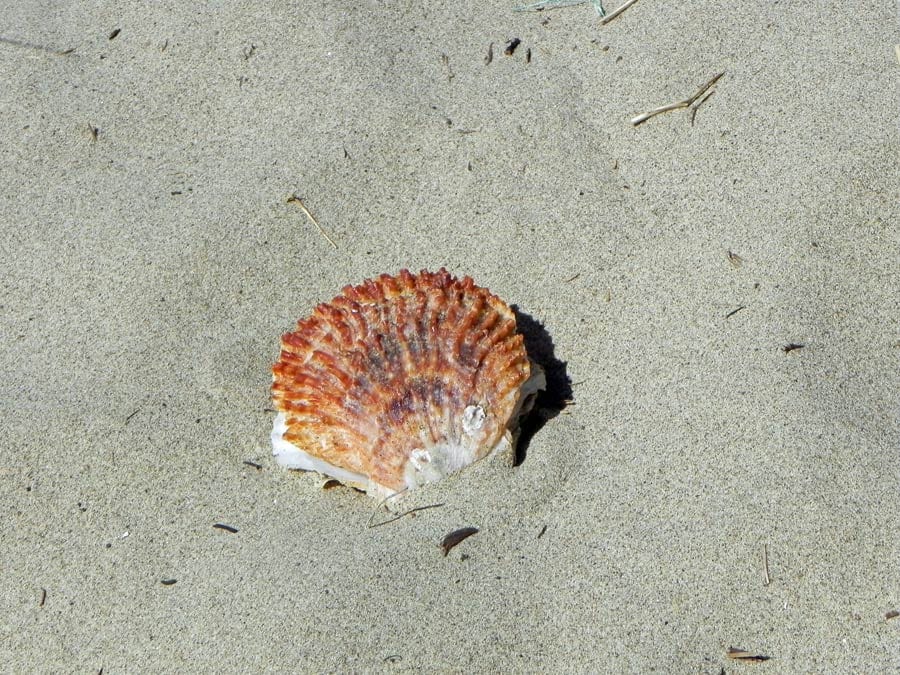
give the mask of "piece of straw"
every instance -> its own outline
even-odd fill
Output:
[[[654,116],[663,113],[671,111],[690,107],[720,79],[724,75],[724,71],[716,75],[706,83],[693,95],[687,99],[678,102],[663,106],[642,114],[632,119],[631,122],[633,126],[637,126]]]
[[[319,224],[316,219],[303,202],[302,199],[295,195],[292,195],[287,201],[290,203],[296,203],[315,226],[326,240],[327,240],[336,251],[338,247],[336,244]]]
[[[602,25],[605,25],[613,20],[637,1],[638,0],[626,0],[621,6],[609,14],[605,16],[601,22]]]

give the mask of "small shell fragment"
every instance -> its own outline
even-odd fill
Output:
[[[468,277],[457,279],[444,269],[435,273],[402,271],[396,276],[384,275],[356,286],[347,286],[332,302],[318,305],[310,317],[299,321],[296,330],[283,336],[280,356],[273,368],[273,406],[277,412],[272,432],[273,454],[284,467],[318,472],[375,495],[388,496],[447,477],[493,452],[513,449],[519,419],[529,411],[539,390],[546,388],[543,370],[529,360],[522,336],[516,332],[516,316],[508,305]]]

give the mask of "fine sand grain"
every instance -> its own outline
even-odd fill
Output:
[[[541,12],[513,12],[513,2],[147,3],[25,3],[0,1],[0,411],[0,669],[10,672],[509,672],[844,673],[900,670],[900,581],[900,235],[896,4],[669,2],[642,0],[604,26],[590,4]],[[385,271],[441,267],[472,276],[540,325],[552,341],[556,392],[573,399],[562,411],[547,411],[517,468],[487,460],[451,481],[417,491],[404,506],[430,507],[370,529],[374,499],[276,468],[270,456],[268,387],[281,333],[345,285]],[[687,99],[720,72],[711,96],[633,126],[640,114]],[[442,552],[445,535],[470,526],[479,532]]]

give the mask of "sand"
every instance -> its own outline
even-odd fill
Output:
[[[0,661],[7,672],[736,672],[831,673],[900,669],[900,599],[898,461],[900,446],[900,272],[896,11],[894,4],[639,2],[604,27],[590,6],[514,14],[514,3],[367,2],[219,3],[201,10],[184,3],[2,4],[0,38],[0,332],[0,508]],[[270,458],[268,387],[281,333],[344,285],[379,273],[444,266],[477,279],[541,325],[554,346],[556,394],[569,385],[573,403],[545,420],[514,469],[492,460],[410,497],[410,505],[444,504],[368,529],[375,501],[348,489],[321,490],[315,477],[281,471]],[[634,128],[632,116],[687,97],[723,70],[713,94],[695,111],[669,112]],[[481,530],[443,557],[437,544],[445,534],[465,525]],[[730,646],[771,658],[765,664],[741,664],[725,656]],[[299,196],[337,246],[333,248],[289,197]],[[510,57],[503,50],[512,37],[522,42]]]

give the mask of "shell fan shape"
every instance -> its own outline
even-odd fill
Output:
[[[387,496],[442,479],[493,452],[512,449],[519,420],[530,409],[539,390],[546,388],[543,370],[529,360],[522,335],[516,332],[516,317],[508,305],[468,277],[457,279],[444,269],[435,273],[402,271],[396,276],[384,275],[356,286],[347,286],[332,302],[318,305],[310,317],[299,321],[296,330],[283,336],[280,356],[273,368],[273,401],[277,414],[272,433],[273,452],[278,462],[285,467],[319,472],[374,495]]]

